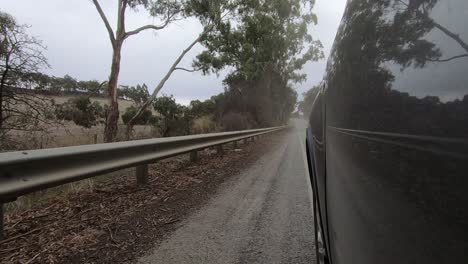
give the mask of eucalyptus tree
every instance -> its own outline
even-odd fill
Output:
[[[292,84],[304,81],[307,76],[300,71],[308,61],[316,61],[323,58],[322,45],[319,40],[315,40],[309,32],[309,28],[317,23],[317,17],[313,11],[315,0],[293,0],[289,1],[277,0],[264,1],[258,0],[239,0],[237,7],[237,16],[221,24],[216,30],[209,33],[202,43],[207,48],[196,59],[193,63],[194,67],[202,70],[204,74],[217,73],[226,68],[232,69],[223,82],[237,92],[238,96],[244,97],[257,107],[257,115],[262,115],[266,112],[277,112],[269,115],[275,115],[277,119],[286,119],[285,109],[278,110],[274,107],[285,107],[289,109],[295,98],[292,88]],[[286,104],[280,100],[293,100]]]
[[[299,72],[307,61],[315,61],[323,58],[322,45],[319,40],[315,40],[308,31],[309,26],[317,24],[317,15],[312,11],[316,0],[293,0],[289,1],[275,0],[266,1],[256,0],[239,0],[238,4],[237,15],[234,19],[226,21],[215,31],[210,32],[202,43],[207,48],[193,61],[193,66],[200,69],[206,74],[212,72],[217,73],[229,65],[232,69],[224,81],[229,84],[235,80],[251,80],[260,78],[268,67],[288,80],[298,82],[305,80],[306,75]]]
[[[121,57],[121,51],[125,40],[144,31],[150,30],[157,31],[165,28],[172,22],[180,18],[183,13],[183,0],[117,0],[117,18],[116,29],[114,30],[111,25],[98,0],[92,0],[93,3],[106,28],[113,51],[111,67],[108,85],[109,109],[105,127],[104,138],[105,142],[112,142],[117,134],[117,125],[119,117],[117,88],[120,69]],[[127,30],[125,21],[126,17],[126,13],[128,9],[137,9],[140,8],[146,8],[152,16],[162,21],[160,25],[156,25],[150,24],[142,26],[132,30]]]
[[[307,91],[303,93],[303,101],[300,101],[298,105],[298,109],[302,112],[305,118],[308,118],[310,115],[312,110],[312,106],[317,95],[319,91],[319,87],[317,84]]]

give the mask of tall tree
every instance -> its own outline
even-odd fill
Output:
[[[117,94],[118,81],[120,70],[121,56],[121,52],[124,42],[128,37],[136,35],[147,30],[160,30],[164,28],[173,21],[177,19],[182,10],[182,1],[174,0],[117,0],[118,4],[117,9],[117,19],[116,30],[114,31],[98,0],[92,0],[108,32],[109,37],[113,50],[111,68],[108,85],[109,109],[105,127],[104,138],[105,142],[112,142],[116,135],[119,116]],[[128,31],[126,30],[125,19],[127,9],[136,9],[140,7],[146,8],[151,15],[162,20],[161,25],[154,25],[150,24],[142,26],[136,29]]]
[[[246,103],[256,116],[260,124],[267,125],[286,119],[283,109],[277,109],[277,107],[289,107],[290,103],[281,102],[281,100],[289,100],[295,104],[295,97],[290,90],[292,84],[306,80],[306,75],[300,72],[305,63],[309,61],[316,61],[323,58],[322,45],[319,40],[314,40],[308,31],[309,25],[317,23],[317,16],[312,12],[315,0],[294,0],[290,1],[276,0],[267,1],[239,0],[237,8],[238,14],[234,20],[227,21],[219,26],[216,31],[211,31],[202,43],[207,48],[196,59],[193,63],[194,67],[202,69],[205,74],[216,73],[228,66],[231,70],[224,81],[230,89],[236,91],[237,96],[252,103]]]
[[[8,134],[12,131],[40,132],[45,131],[49,126],[59,125],[54,117],[53,108],[54,103],[52,99],[39,95],[28,89],[24,89],[26,85],[30,85],[29,79],[33,76],[40,76],[39,69],[49,66],[43,52],[45,48],[41,41],[27,34],[27,30],[28,26],[19,24],[13,17],[6,13],[0,12],[0,149],[16,149],[21,148],[21,142],[15,142],[14,138]]]
[[[30,120],[31,118],[37,120],[46,120],[43,115],[44,99],[27,93],[21,93],[15,88],[24,76],[36,73],[43,67],[49,67],[43,52],[45,48],[41,41],[31,36],[26,33],[27,26],[18,24],[16,20],[8,14],[0,12],[0,129],[21,129],[32,128],[34,121],[29,124],[26,122],[19,123],[20,120]],[[24,110],[12,107],[19,104],[26,105]],[[6,127],[5,125],[8,120],[12,120]]]
[[[229,20],[218,27],[219,30],[213,31],[204,39],[203,44],[206,48],[192,64],[196,67],[202,69],[204,73],[218,72],[227,66],[231,66],[232,70],[225,80],[226,84],[238,80],[248,80],[259,79],[268,67],[283,76],[289,81],[297,82],[305,79],[307,75],[299,73],[305,63],[323,58],[321,42],[312,38],[307,29],[310,24],[317,24],[317,16],[312,12],[315,0],[294,0],[290,1],[276,0],[267,1],[242,0],[238,1],[238,16],[233,20]]]
[[[312,109],[312,106],[317,95],[319,91],[319,87],[318,85],[311,88],[311,89],[303,93],[303,101],[299,102],[298,108],[303,114],[305,118],[308,118],[311,113]]]
[[[153,101],[153,105],[154,109],[161,115],[161,119],[158,123],[158,126],[163,137],[167,137],[172,129],[174,128],[178,118],[182,111],[182,106],[178,105],[172,96],[162,96]]]

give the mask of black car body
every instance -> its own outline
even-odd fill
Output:
[[[335,264],[354,263],[362,264],[409,263],[468,263],[468,0],[349,0],[328,62],[326,75],[314,104],[307,133],[307,149],[315,202],[316,227],[323,240],[322,261]]]

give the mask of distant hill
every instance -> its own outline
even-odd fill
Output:
[[[18,92],[27,93],[32,93],[44,96],[50,98],[54,100],[56,104],[62,104],[66,102],[70,99],[80,96],[89,96],[92,102],[96,101],[103,105],[108,104],[108,98],[102,95],[95,95],[83,92],[67,92],[53,93],[49,91],[45,91],[33,89],[15,88],[7,87],[10,89],[14,90]],[[136,104],[132,101],[124,98],[118,98],[119,108],[119,112],[120,114],[119,123],[123,123],[121,116],[125,113],[126,109]],[[152,107],[148,109],[153,112],[154,115],[160,115]]]

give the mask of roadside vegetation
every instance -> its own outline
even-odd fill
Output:
[[[310,115],[312,110],[312,106],[315,99],[319,91],[319,86],[315,86],[303,93],[303,100],[298,102],[298,111],[302,114],[305,119],[309,118]]]

